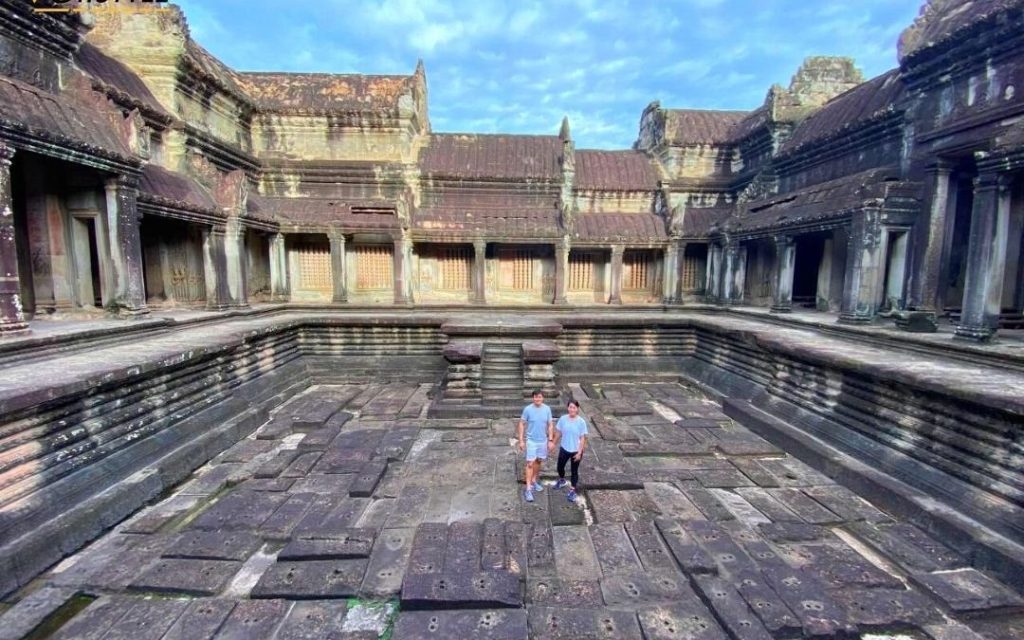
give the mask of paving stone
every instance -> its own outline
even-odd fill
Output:
[[[642,570],[639,559],[622,524],[615,523],[594,524],[589,529],[589,536],[598,559],[602,573],[605,577],[622,572],[633,573]]]
[[[659,570],[655,571],[644,571],[622,572],[612,575],[606,575],[600,582],[601,591],[605,604],[612,607],[625,607],[634,608],[648,604],[661,602],[668,603],[695,598],[694,594],[682,574],[669,570]]]
[[[810,542],[832,540],[836,539],[830,530],[824,527],[817,525],[794,523],[774,523],[757,525],[758,530],[769,540],[776,543],[795,542]]]
[[[479,571],[483,537],[483,527],[481,523],[461,522],[455,522],[449,526],[444,564],[444,572],[461,574]]]
[[[254,473],[254,478],[275,478],[281,475],[288,467],[300,454],[297,450],[285,450],[279,452],[272,458],[258,467]]]
[[[217,530],[221,531],[256,530],[288,497],[282,494],[271,492],[246,492],[234,491],[227,494],[198,516],[188,527],[194,529]]]
[[[800,621],[785,603],[765,581],[761,572],[738,572],[732,579],[737,591],[766,629],[776,637],[790,637],[799,636],[802,628]]]
[[[677,457],[698,456],[705,457],[711,454],[711,447],[703,443],[699,443],[691,437],[687,436],[682,442],[646,441],[635,443],[621,443],[620,448],[624,456],[631,457],[650,457],[654,456],[665,457]]]
[[[845,588],[831,592],[832,597],[844,608],[852,621],[862,629],[890,630],[900,628],[906,629],[919,628],[942,620],[942,615],[933,603],[920,593],[905,589],[857,588]]]
[[[410,528],[402,529],[384,529],[378,533],[361,588],[361,595],[365,597],[389,597],[399,593],[409,557],[415,530]]]
[[[595,521],[601,523],[621,523],[635,519],[631,509],[631,502],[625,491],[613,490],[592,490],[587,492],[586,497],[594,514]]]
[[[530,608],[528,614],[530,638],[534,640],[577,640],[585,638],[589,640],[644,640],[636,615],[632,612],[618,611],[601,608],[569,608],[536,606]]]
[[[481,521],[489,515],[490,499],[487,493],[488,486],[475,483],[471,483],[466,486],[460,488],[452,494],[449,514],[448,518],[450,523],[461,520]]]
[[[528,636],[528,618],[525,610],[494,609],[476,609],[455,611],[404,611],[400,613],[395,624],[393,637],[397,640],[431,640],[453,638],[480,640],[526,640]]]
[[[230,447],[218,456],[214,458],[213,462],[217,464],[226,463],[246,463],[251,461],[258,456],[266,453],[275,447],[276,443],[266,440],[261,440],[248,438],[240,441]]]
[[[757,485],[760,487],[780,487],[777,477],[762,465],[760,460],[740,457],[730,459],[730,462]]]
[[[259,537],[247,532],[236,531],[232,532],[204,531],[186,531],[178,536],[175,541],[166,548],[163,554],[163,558],[184,558],[244,561],[263,544]]]
[[[223,599],[202,598],[189,602],[186,609],[164,636],[162,640],[208,640],[212,638],[235,607],[235,601]]]
[[[199,496],[188,496],[178,495],[146,509],[138,516],[129,521],[119,529],[122,533],[145,534],[156,533],[171,526],[175,522],[182,519],[199,504],[203,498]]]
[[[325,451],[340,432],[340,428],[336,426],[327,426],[307,431],[305,437],[298,444],[298,452],[310,452],[312,451],[321,452]]]
[[[314,468],[319,473],[332,474],[336,473],[345,474],[352,474],[359,473],[364,465],[372,459],[375,449],[371,448],[342,448],[338,443],[346,433],[342,432],[332,443],[330,447],[322,454]]]
[[[497,519],[490,518],[484,521],[480,565],[482,570],[490,570],[507,569],[508,555],[506,545],[504,523]]]
[[[769,523],[772,521],[759,511],[741,496],[731,491],[723,489],[709,489],[709,491],[723,506],[733,514],[735,518],[747,526],[755,526],[759,524]]]
[[[423,519],[430,493],[427,488],[413,485],[407,483],[396,501],[395,507],[386,524],[387,528],[396,528],[415,527],[425,520]]]
[[[171,593],[201,596],[209,596],[218,594],[241,567],[241,563],[232,561],[185,559],[162,559],[156,562],[130,583],[129,587],[134,590],[161,593]]]
[[[565,497],[565,493],[552,491],[549,495],[549,514],[552,526],[567,526],[580,525],[584,524],[585,520],[584,510],[576,503],[569,502]]]
[[[349,495],[355,497],[368,497],[372,495],[374,490],[386,471],[387,467],[387,462],[383,460],[372,460],[364,464],[354,476],[349,488]]]
[[[251,598],[284,598],[293,600],[347,598],[357,595],[367,567],[367,559],[347,559],[343,560],[316,560],[296,562],[290,561],[278,561],[265,571],[252,591]]]
[[[218,640],[251,640],[257,638],[270,638],[289,610],[291,603],[283,600],[249,600],[238,602],[215,637]]]
[[[336,400],[322,396],[314,392],[305,396],[293,404],[293,408],[287,407],[281,411],[283,415],[286,410],[294,430],[301,432],[309,431],[321,427],[340,409],[340,405]]]
[[[898,579],[875,566],[856,551],[842,543],[832,544],[795,544],[780,548],[789,564],[802,567],[804,571],[812,572],[830,588],[839,588],[855,586],[868,587],[900,588],[902,584]],[[795,559],[794,555],[785,553],[786,549],[792,551],[800,559]]]
[[[639,520],[632,522],[625,523],[625,530],[644,569],[649,570],[664,570],[674,566],[674,560],[662,541],[661,537],[653,520]]]
[[[678,640],[682,638],[689,640],[727,640],[728,637],[715,620],[713,616],[697,598],[693,596],[692,600],[671,604],[640,609],[636,614],[646,640]]]
[[[144,545],[133,544],[136,538],[142,538],[148,541],[157,536],[116,536],[111,538],[109,543],[103,540],[81,553],[70,568],[54,573],[50,581],[54,586],[72,586],[105,591],[122,591],[161,554],[165,545],[170,542],[171,536],[161,536],[162,544]]]
[[[949,624],[939,624],[926,626],[923,630],[928,638],[932,640],[987,640],[967,626],[957,623],[951,623]]]
[[[284,503],[260,525],[259,532],[263,539],[269,541],[283,542],[289,539],[292,532],[305,515],[316,498],[318,494],[292,493]]]
[[[125,613],[103,636],[104,640],[159,640],[188,607],[188,602],[181,600],[160,599],[156,600],[147,600],[135,599],[136,601],[128,607]]]
[[[412,542],[407,568],[407,573],[413,574],[436,573],[443,571],[448,537],[448,526],[440,523],[423,523],[417,527]]]
[[[390,462],[384,475],[379,482],[375,490],[375,496],[379,498],[383,497],[392,498],[397,498],[400,494],[404,486],[406,479],[403,469],[403,463],[399,462]]]
[[[505,522],[505,543],[508,556],[506,566],[509,572],[525,576],[528,566],[528,549],[529,541],[532,536],[532,528],[528,525],[516,522]]]
[[[747,487],[755,486],[753,482],[741,472],[733,467],[726,469],[697,469],[690,472],[693,477],[705,488],[724,488]]]
[[[685,484],[680,487],[687,499],[691,501],[707,519],[718,521],[724,521],[736,519],[734,514],[728,509],[710,492],[707,489],[689,484]]]
[[[419,432],[419,427],[405,426],[407,427],[397,427],[390,430],[384,435],[376,452],[379,458],[385,459],[390,462],[398,462],[404,460],[418,436]]]
[[[685,418],[675,421],[675,425],[683,429],[716,429],[721,428],[723,424],[728,422],[728,418],[724,417],[720,418]]]
[[[668,482],[644,482],[644,490],[653,503],[657,505],[660,515],[672,518],[687,519],[703,519],[704,515],[683,493],[680,489]]]
[[[685,521],[681,524],[691,535],[694,541],[706,551],[717,564],[721,572],[732,574],[744,571],[756,569],[756,565],[748,555],[732,538],[727,531],[717,524],[709,521]]]
[[[519,498],[520,504],[520,511],[523,522],[543,526],[550,526],[550,510],[549,499],[553,493],[549,490],[541,492],[534,492],[534,502],[527,502],[521,497]]]
[[[309,493],[327,495],[336,497],[347,495],[354,476],[350,474],[312,474],[296,479],[290,489],[292,493]]]
[[[489,516],[506,521],[522,521],[522,515],[520,510],[522,501],[523,500],[521,491],[516,486],[492,486],[489,492]]]
[[[913,582],[929,592],[953,611],[960,614],[977,613],[994,610],[1019,611],[1024,605],[1024,600],[1005,586],[973,568],[961,569],[931,573],[910,573]]]
[[[584,581],[597,581],[601,576],[601,567],[595,554],[595,550],[586,526],[563,526],[552,529],[552,540],[555,551],[554,557],[558,576],[566,579]]]
[[[828,525],[842,523],[843,519],[800,490],[792,488],[781,488],[779,489],[768,489],[769,494],[779,501],[804,521],[809,524]]]
[[[75,589],[44,586],[21,599],[14,606],[0,614],[0,640],[19,640],[28,635],[72,598],[77,594]]]
[[[527,602],[532,605],[573,608],[578,607],[600,607],[604,604],[599,581],[595,580],[572,580],[561,578],[529,578],[527,582]]]
[[[320,496],[311,503],[305,515],[292,530],[292,536],[298,538],[331,538],[352,528],[356,525],[370,501],[366,498],[340,498],[325,495]],[[325,515],[323,510],[331,508]]]
[[[363,528],[353,528],[334,533],[330,538],[293,538],[277,555],[278,561],[325,560],[340,559],[369,558],[375,537],[375,530]]]
[[[488,571],[450,572],[446,570],[442,573],[406,575],[401,588],[401,610],[465,609],[488,608],[518,608],[523,606],[522,584],[518,575],[505,571]]]
[[[52,637],[56,640],[101,640],[104,635],[126,612],[126,603],[130,601],[125,598],[102,597],[93,602],[60,628]]]
[[[906,570],[927,572],[966,566],[966,560],[960,555],[909,523],[897,523],[890,526],[879,526],[866,522],[859,522],[848,525],[848,529]]]
[[[765,490],[759,487],[740,487],[732,490],[735,494],[739,496],[771,522],[794,523],[803,523],[802,519]]]
[[[771,640],[772,636],[739,593],[724,579],[714,576],[702,575],[704,576],[694,576],[693,581],[697,593],[706,606],[714,612],[731,637],[737,640]]]
[[[593,468],[588,468],[581,479],[580,486],[588,491],[595,490],[636,490],[643,489],[643,483],[634,472],[624,469],[616,471],[607,469]]]
[[[681,568],[688,574],[714,574],[718,572],[718,565],[708,552],[703,549],[683,526],[682,522],[678,520],[665,518],[657,518],[654,523],[663,537],[671,553]]]
[[[767,582],[800,621],[805,635],[831,637],[843,634],[856,635],[856,626],[841,606],[830,597],[823,583],[805,572],[793,570],[788,572],[772,572],[765,575]]]
[[[242,465],[230,463],[225,463],[205,467],[199,470],[194,477],[177,490],[177,495],[184,496],[208,496],[218,493],[228,485],[229,481]]]
[[[296,482],[296,478],[252,478],[238,485],[236,490],[241,491],[254,491],[283,492],[288,491]]]
[[[757,456],[780,455],[784,453],[781,450],[765,440],[751,434],[747,434],[741,437],[731,437],[723,438],[714,446],[722,453],[729,456]]]
[[[869,522],[891,522],[892,518],[879,510],[849,489],[838,485],[831,484],[829,485],[804,488],[804,492],[846,521],[865,520]]]
[[[275,636],[275,640],[307,640],[313,638],[320,640],[348,640],[349,634],[342,630],[345,616],[348,610],[347,602],[336,600],[327,600],[323,601],[298,601],[290,609]]]
[[[314,467],[323,453],[319,451],[308,451],[310,452],[300,453],[279,475],[279,477],[291,477],[296,478],[305,477]]]
[[[527,564],[529,575],[543,577],[555,575],[556,567],[554,556],[552,527],[544,525],[529,525],[527,532]]]

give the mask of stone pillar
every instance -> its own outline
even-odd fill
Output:
[[[840,316],[838,322],[856,324],[871,323],[874,319],[877,311],[883,274],[884,245],[880,222],[881,212],[876,209],[868,209],[853,216],[848,237],[846,267]]]
[[[332,301],[336,303],[347,303],[347,268],[346,241],[344,235],[339,231],[333,229],[329,235],[331,258],[332,290]],[[398,267],[396,262],[396,271]]]
[[[276,233],[269,244],[269,256],[271,287],[271,299],[276,302],[288,301],[290,294],[288,276],[288,263],[285,236],[281,233]]]
[[[746,263],[746,248],[735,242],[729,242],[724,249],[725,266],[723,277],[723,302],[727,304],[737,304],[742,303],[744,295]]]
[[[665,248],[664,259],[663,296],[663,304],[672,304],[679,301],[678,287],[679,283],[680,259],[680,254],[678,246],[673,242]]]
[[[474,241],[474,260],[472,270],[472,300],[474,304],[481,305],[486,304],[486,250],[487,244],[486,240],[479,239]]]
[[[721,301],[723,287],[722,286],[722,261],[723,255],[722,246],[717,243],[711,243],[709,246],[706,270],[705,297],[705,301],[709,303],[717,303]]]
[[[907,306],[910,311],[904,312],[904,320],[897,319],[897,326],[913,331],[934,332],[937,328],[937,315],[943,311],[945,287],[943,275],[948,267],[949,256],[947,251],[952,214],[950,210],[950,180],[952,169],[948,163],[940,161],[928,168],[926,182],[930,200],[926,225],[916,236],[915,266],[911,273]]]
[[[776,313],[789,313],[792,308],[793,284],[795,261],[795,241],[793,236],[786,235],[775,236],[775,245],[776,255],[774,269],[774,291],[773,302],[770,311]]]
[[[554,293],[553,304],[558,305],[567,305],[566,291],[567,285],[568,259],[570,248],[568,238],[564,238],[563,241],[554,245],[555,274],[554,281]]]
[[[411,244],[404,235],[394,239],[393,252],[394,304],[404,306],[408,305],[410,301],[408,294],[408,279],[407,266],[409,262],[407,258],[407,251],[411,248]]]
[[[114,273],[115,288],[112,298],[112,305],[119,314],[131,317],[141,316],[149,313],[145,300],[145,291],[139,222],[136,206],[138,177],[133,175],[121,175],[106,181],[106,228],[108,235],[108,245]]]
[[[245,249],[245,229],[237,218],[230,218],[226,224],[224,239],[225,273],[225,290],[227,297],[227,306],[236,307],[247,307],[247,275]]]
[[[14,148],[0,142],[0,335],[10,335],[26,332],[30,329],[24,317],[21,302],[19,269],[16,249],[10,167],[15,152]]]
[[[622,304],[621,291],[622,293],[623,265],[623,261],[624,247],[621,245],[614,245],[611,250],[610,289],[610,293],[609,304],[619,305]]]
[[[1001,310],[1009,226],[1010,203],[1007,177],[991,171],[982,173],[975,181],[975,187],[967,259],[967,267],[961,321],[955,332],[957,338],[979,341],[988,341],[994,337],[998,329]]]
[[[203,243],[204,277],[206,285],[206,307],[211,310],[222,310],[231,307],[231,298],[227,284],[227,267],[225,247],[225,238],[226,230],[222,227],[212,227],[203,231]]]

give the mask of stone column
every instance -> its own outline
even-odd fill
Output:
[[[20,281],[16,248],[10,169],[15,149],[0,141],[0,336],[26,332],[30,329],[24,317],[21,304]]]
[[[716,243],[709,244],[708,258],[706,268],[705,301],[709,303],[717,303],[721,301],[722,291],[722,248],[720,244]]]
[[[224,243],[225,269],[225,292],[227,296],[227,306],[236,307],[247,307],[247,275],[245,249],[245,229],[237,218],[231,217],[228,221],[225,228]]]
[[[394,304],[404,306],[408,305],[410,301],[408,295],[407,251],[411,246],[408,240],[404,235],[394,239],[393,252]]]
[[[285,236],[281,233],[276,233],[269,244],[269,257],[271,284],[271,296],[273,301],[277,302],[288,301],[290,293],[289,288],[286,242]]]
[[[225,238],[226,230],[222,227],[212,227],[203,231],[203,244],[204,276],[206,287],[206,308],[212,310],[222,310],[231,307],[231,298],[227,285],[227,265],[225,251]]]
[[[723,277],[724,283],[723,302],[727,304],[738,304],[743,301],[745,282],[746,258],[746,249],[736,242],[729,242],[724,249],[725,266]]]
[[[948,237],[951,233],[950,190],[951,165],[941,161],[927,168],[927,190],[930,195],[927,223],[921,232],[916,233],[916,246],[921,248],[915,252],[915,266],[911,273],[907,306],[910,310],[903,321],[898,320],[896,325],[909,330],[931,332],[937,330],[937,316],[945,308],[943,275],[948,267]]]
[[[877,310],[883,273],[884,244],[880,222],[881,212],[877,209],[867,209],[853,216],[848,237],[846,267],[840,316],[837,321],[844,323],[857,324],[869,323],[874,320]]]
[[[332,290],[332,301],[336,303],[347,303],[347,268],[346,241],[344,236],[339,230],[332,230],[329,235],[331,258]]]
[[[610,289],[610,293],[609,304],[619,305],[622,304],[621,291],[622,293],[623,263],[624,247],[621,245],[614,245],[611,250]]]
[[[472,270],[472,300],[474,304],[481,305],[486,304],[486,250],[487,244],[486,240],[479,239],[474,241],[474,260]]]
[[[665,250],[664,257],[663,298],[663,304],[672,304],[678,302],[679,298],[678,291],[680,264],[679,256],[680,255],[678,246],[673,242],[668,245]]]
[[[773,302],[770,311],[776,313],[789,313],[792,308],[793,284],[795,261],[795,239],[789,235],[775,236],[775,243],[776,255],[774,269],[774,293]]]
[[[975,187],[967,259],[967,267],[961,321],[955,332],[957,338],[979,341],[988,341],[994,337],[999,326],[1005,271],[1005,262],[1008,238],[1010,206],[1008,186],[1008,178],[993,171],[981,173],[975,181]]]
[[[555,274],[554,281],[554,293],[553,304],[558,305],[567,305],[566,291],[567,283],[568,259],[570,248],[568,238],[564,238],[561,242],[554,245]]]
[[[108,235],[108,245],[114,273],[115,288],[111,302],[119,314],[131,317],[141,316],[149,313],[145,300],[145,291],[139,221],[136,207],[138,176],[123,174],[106,181],[106,228]]]

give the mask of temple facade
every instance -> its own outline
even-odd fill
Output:
[[[104,311],[133,318],[165,305],[227,310],[261,302],[397,306],[750,305],[781,313],[799,309],[834,313],[842,323],[873,323],[883,317],[910,331],[935,331],[939,320],[951,320],[960,339],[990,340],[1000,328],[1024,325],[1024,3],[1018,0],[930,1],[899,39],[899,67],[866,81],[848,58],[808,58],[786,86],[771,86],[763,104],[746,113],[680,109],[651,104],[642,112],[636,144],[627,150],[577,150],[568,120],[552,135],[435,134],[430,127],[426,73],[421,62],[408,76],[254,73],[231,70],[192,39],[183,13],[171,4],[85,14],[39,13],[40,2],[0,1],[0,332],[25,332],[30,320],[57,313]]]

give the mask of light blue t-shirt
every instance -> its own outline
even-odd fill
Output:
[[[549,423],[552,419],[552,413],[550,408],[545,403],[538,407],[531,403],[524,408],[521,418],[526,424],[526,436],[527,440],[535,442],[547,442],[547,430]]]
[[[584,418],[578,415],[575,420],[571,419],[568,415],[564,415],[559,418],[555,428],[561,433],[560,447],[568,452],[574,453],[580,451],[580,438],[588,434],[587,424]]]

